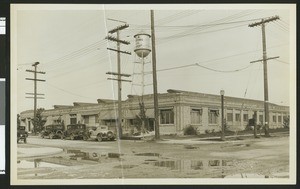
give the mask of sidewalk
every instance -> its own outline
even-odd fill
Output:
[[[226,141],[217,140],[220,139],[220,136],[215,136],[213,137],[198,138],[180,139],[165,139],[161,141],[157,142],[159,143],[172,144],[206,144],[226,142],[229,142],[229,140],[228,141],[224,140]],[[241,135],[235,135],[225,136],[225,139],[235,138],[246,137],[253,137],[253,134],[245,134]],[[277,136],[275,135],[282,134],[288,134],[288,132],[278,132],[276,133],[272,133],[272,135]],[[261,135],[262,138],[265,135]],[[259,137],[261,136],[259,135],[258,135]],[[231,143],[232,141],[232,140],[230,141]]]
[[[17,152],[18,150],[18,158],[32,157],[39,156],[43,156],[50,155],[62,152],[63,150],[64,149],[49,147],[38,147],[26,148],[18,147]]]

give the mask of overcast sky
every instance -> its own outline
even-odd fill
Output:
[[[188,7],[167,5],[154,8],[155,16],[155,24],[158,84],[158,93],[165,93],[167,89],[174,89],[213,94],[219,94],[220,89],[224,89],[227,96],[263,100],[263,68],[262,63],[249,63],[262,58],[262,38],[261,27],[247,27],[251,23],[258,22],[263,18],[279,15],[279,20],[266,24],[267,48],[268,57],[281,56],[277,59],[268,61],[269,101],[280,105],[290,105],[290,66],[293,64],[290,53],[295,50],[290,48],[291,41],[291,13],[289,9],[282,5],[273,8],[260,6],[260,9],[249,6],[240,7],[220,6],[210,6],[196,5]],[[117,72],[117,54],[105,48],[116,48],[116,43],[105,40],[108,31],[123,23],[110,20],[111,19],[126,21],[130,27],[121,31],[120,38],[131,42],[131,45],[121,45],[122,50],[132,52],[132,55],[121,55],[122,73],[133,74],[131,78],[132,83],[123,82],[122,96],[124,101],[129,94],[141,94],[141,89],[138,85],[142,80],[136,73],[141,72],[139,64],[133,63],[140,61],[134,52],[134,35],[142,30],[150,35],[150,5],[138,8],[134,6],[96,6],[87,8],[82,5],[72,6],[58,6],[56,10],[51,5],[25,7],[19,6],[22,10],[13,11],[12,27],[13,31],[12,36],[16,41],[12,43],[14,55],[13,62],[15,66],[12,70],[17,86],[17,100],[18,112],[29,109],[33,109],[33,99],[25,98],[25,93],[33,93],[33,82],[24,78],[33,78],[33,73],[24,71],[32,68],[31,63],[40,62],[37,70],[46,72],[46,74],[38,74],[38,78],[47,80],[44,82],[38,82],[38,93],[45,93],[45,100],[38,100],[38,107],[49,109],[56,105],[71,105],[75,102],[92,102],[96,103],[98,98],[111,99],[117,99],[117,82],[108,80],[107,71]],[[151,84],[145,87],[145,94],[152,94],[152,75],[146,74],[144,83]],[[145,72],[152,71],[151,64],[145,64]],[[144,60],[151,63],[151,54]]]

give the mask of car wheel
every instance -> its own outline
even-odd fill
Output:
[[[100,134],[98,134],[97,137],[98,142],[101,142],[102,140],[102,135]]]

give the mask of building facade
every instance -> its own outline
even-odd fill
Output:
[[[192,125],[199,133],[212,132],[216,132],[221,130],[221,99],[220,95],[207,94],[169,89],[167,93],[158,94],[160,134],[182,134],[185,128]],[[117,101],[112,100],[98,99],[96,103],[82,103],[76,102],[71,106],[55,105],[53,109],[44,110],[42,114],[47,120],[45,125],[61,123],[67,124],[83,123],[90,127],[100,125],[107,125],[111,127],[116,127],[117,109]],[[254,112],[257,112],[256,116],[257,123],[263,125],[264,121],[264,105],[263,101],[225,96],[224,103],[224,117],[226,122],[226,126],[229,130],[236,131],[244,130],[247,127],[249,119],[253,118]],[[154,118],[153,95],[144,95],[142,99],[141,96],[129,95],[125,101],[122,101],[122,127],[123,133],[132,133],[138,126],[140,119],[141,102],[143,98],[146,118],[145,121],[145,126],[149,131],[154,130]],[[284,119],[289,116],[289,107],[269,103],[269,125],[270,129],[283,127]],[[21,125],[26,126],[27,131],[32,131],[33,125],[32,126],[33,113],[32,109],[20,113]]]

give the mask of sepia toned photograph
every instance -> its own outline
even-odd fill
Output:
[[[11,33],[11,185],[29,185],[129,184],[296,184],[296,113],[295,109],[296,95],[296,6],[292,4],[246,4],[142,5],[132,4],[115,5],[11,4]]]

